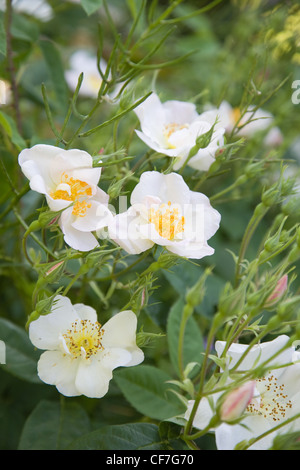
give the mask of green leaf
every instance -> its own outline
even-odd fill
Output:
[[[68,448],[68,450],[151,450],[149,449],[161,450],[165,448],[160,438],[158,430],[158,426],[148,423],[130,423],[128,424],[105,426],[82,437],[73,442]]]
[[[204,273],[205,268],[195,263],[192,263],[188,261],[183,261],[183,263],[174,266],[167,270],[163,270],[162,273],[177,293],[181,293],[185,295],[188,289],[195,285],[198,280]],[[208,277],[205,284],[206,293],[201,305],[196,307],[195,311],[209,317],[214,313],[219,294],[225,282],[217,275],[212,273]]]
[[[69,96],[69,92],[68,87],[65,80],[64,69],[59,51],[55,44],[51,40],[39,40],[39,44],[47,65],[53,89],[55,93],[56,97],[56,105],[61,109],[65,109],[68,105]]]
[[[26,143],[22,137],[19,133],[17,129],[17,127],[12,117],[8,115],[3,112],[0,112],[0,125],[3,129],[3,130],[8,136],[12,142],[18,149],[20,151],[25,148],[26,148]]]
[[[39,33],[39,29],[37,25],[33,20],[28,18],[21,14],[17,14],[14,10],[13,15],[11,29],[11,33],[13,37],[27,42],[34,43],[38,38]]]
[[[191,316],[187,321],[184,337],[183,346],[183,369],[190,363],[195,362],[201,363],[203,358],[202,354],[204,350],[203,340],[201,332],[195,319]],[[169,348],[170,359],[177,373],[179,374],[178,357],[178,349],[180,326],[185,302],[181,297],[171,308],[168,316],[167,329],[167,336]]]
[[[147,365],[142,365],[132,368],[116,370],[114,376],[117,384],[128,401],[137,411],[153,419],[163,420],[182,413],[184,410],[183,404],[175,397],[171,390],[171,385],[167,383],[173,378],[163,371],[153,366]]]
[[[41,383],[37,373],[37,362],[40,354],[35,350],[26,333],[25,330],[5,319],[0,318],[0,340],[5,343],[6,363],[1,365],[3,369],[17,377],[33,383]]]
[[[102,0],[81,0],[81,4],[83,8],[87,14],[89,16],[98,10],[102,4]]]
[[[66,449],[71,442],[86,433],[90,432],[90,422],[88,416],[83,408],[77,403],[71,403],[63,401],[61,406],[59,402],[53,402],[42,400],[33,411],[25,423],[21,436],[19,446],[19,450],[53,450]]]

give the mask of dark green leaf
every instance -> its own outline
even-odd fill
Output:
[[[72,443],[69,449],[74,450],[149,450],[151,449],[160,450],[164,449],[163,445],[160,438],[157,425],[147,423],[128,423],[130,424],[106,426],[81,437]]]
[[[6,363],[0,366],[6,371],[22,379],[36,383],[41,383],[37,375],[37,362],[39,357],[39,353],[34,348],[28,337],[28,334],[21,328],[7,320],[0,317],[0,340],[5,343],[6,357]]]
[[[132,368],[125,368],[115,371],[114,377],[118,385],[126,398],[133,407],[141,413],[154,419],[163,420],[182,413],[184,411],[182,403],[175,396],[171,390],[171,385],[166,383],[173,378],[163,371],[152,366],[146,365],[142,365]]]
[[[63,401],[61,406],[59,403],[42,400],[33,411],[27,420],[23,429],[19,445],[19,450],[54,450],[65,449],[73,440],[90,431],[90,421],[84,409],[78,403],[70,403]]]

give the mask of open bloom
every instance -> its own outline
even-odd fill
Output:
[[[97,57],[86,50],[82,49],[74,52],[70,58],[70,67],[65,73],[65,78],[68,85],[72,91],[75,91],[78,81],[79,75],[83,72],[83,78],[79,93],[80,95],[92,98],[97,98],[103,80],[98,68]],[[107,95],[108,98],[112,100],[116,97],[122,85],[118,84],[112,92]],[[105,74],[107,66],[106,62],[102,57],[99,63],[99,67],[102,73]],[[108,80],[112,77],[109,73]]]
[[[238,135],[248,137],[252,136],[259,132],[265,131],[264,144],[267,146],[276,146],[281,144],[283,138],[280,129],[276,126],[274,126],[274,116],[269,112],[260,108],[255,111],[252,105],[242,116],[239,108],[231,106],[227,101],[223,101],[218,108],[213,108],[203,113],[208,121],[213,122],[218,118],[217,126],[224,127],[227,133],[231,133],[236,125]]]
[[[108,227],[110,238],[114,240],[126,251],[131,254],[138,254],[150,248],[155,244],[163,246],[171,252],[184,257],[199,259],[214,253],[214,249],[207,244],[207,240],[213,236],[219,227],[220,219],[220,213],[211,207],[209,200],[204,194],[191,191],[181,176],[175,173],[164,174],[154,171],[149,171],[142,174],[139,182],[131,193],[131,207],[126,211],[115,216]]]
[[[300,418],[296,416],[300,413],[300,361],[294,347],[286,347],[289,337],[282,335],[272,341],[254,345],[235,369],[240,372],[247,371],[264,364],[268,369],[265,374],[255,380],[255,390],[252,398],[248,403],[240,422],[236,424],[223,423],[215,429],[216,442],[218,450],[233,450],[239,442],[256,438],[267,432],[265,437],[260,438],[248,448],[252,450],[266,450],[271,448],[273,440],[276,434],[300,431]],[[203,398],[200,402],[193,425],[202,430],[209,422],[214,413],[207,400]],[[232,344],[226,354],[229,369],[233,368],[241,358],[248,346],[243,344]],[[216,349],[218,356],[222,356],[225,346],[225,341],[216,341]],[[190,401],[186,415],[187,419],[189,416],[193,405]],[[286,425],[282,423],[293,417],[297,417]],[[220,394],[214,397],[215,401],[219,398]],[[274,428],[281,423],[283,427]]]
[[[62,211],[58,222],[64,234],[65,242],[73,248],[82,251],[88,251],[98,246],[98,242],[92,232],[107,226],[111,214],[108,208],[108,195],[97,186],[101,173],[101,168],[93,168],[93,161],[91,156],[85,151],[74,149],[66,150],[53,146],[41,144],[28,149],[24,149],[19,156],[19,163],[23,172],[30,182],[31,189],[45,195],[50,209],[54,211]]]
[[[196,145],[196,139],[209,132],[213,124],[205,118],[205,114],[198,115],[195,104],[173,100],[161,103],[159,97],[153,92],[149,97],[134,110],[140,122],[141,127],[141,131],[136,130],[137,135],[151,148],[158,152],[171,157],[178,157],[174,165],[175,171],[182,166],[188,157],[192,148]],[[211,165],[215,160],[215,156],[216,152],[224,143],[223,135],[225,131],[222,127],[218,126],[213,132],[209,143],[203,148],[199,148],[195,155],[190,158],[186,164],[198,170],[208,170]]]
[[[136,346],[136,333],[137,319],[135,314],[131,311],[123,311],[115,315],[102,326],[98,321],[96,311],[92,308],[83,304],[72,305],[68,298],[60,295],[55,297],[51,312],[47,315],[40,317],[29,325],[29,337],[34,346],[45,351],[41,354],[38,364],[38,374],[41,380],[48,384],[56,386],[59,392],[66,396],[72,396],[85,395],[91,398],[100,398],[107,393],[113,370],[121,365],[127,367],[136,365],[142,362],[145,354]]]

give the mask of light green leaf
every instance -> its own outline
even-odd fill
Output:
[[[25,423],[20,440],[19,446],[19,450],[53,450],[66,449],[69,444],[80,436],[90,431],[90,422],[88,416],[83,408],[78,403],[70,403],[63,401],[61,406],[59,402],[53,402],[42,400],[33,411]]]
[[[87,14],[89,16],[98,10],[102,4],[102,0],[81,0],[81,4],[83,8]]]
[[[68,450],[149,450],[151,449],[160,450],[164,449],[163,445],[160,438],[158,430],[158,426],[148,423],[130,423],[128,424],[105,426],[82,437],[74,441],[68,448]]]
[[[173,378],[163,371],[153,366],[147,365],[141,365],[133,368],[125,368],[115,371],[114,376],[115,380],[125,397],[134,408],[141,413],[153,419],[163,420],[184,412],[184,408],[182,404],[170,390],[171,386],[168,382]]]
[[[202,354],[204,350],[203,340],[201,332],[195,319],[191,316],[187,321],[184,337],[183,346],[183,369],[190,363],[196,362],[201,363],[203,358]],[[170,359],[177,373],[179,374],[178,357],[178,348],[180,327],[184,306],[185,305],[184,301],[181,297],[171,308],[168,316],[167,329],[167,336],[169,348]]]
[[[41,383],[37,373],[37,362],[39,357],[39,353],[34,348],[28,337],[28,335],[25,330],[5,319],[0,318],[0,340],[4,342],[5,346],[5,350],[6,362],[0,366],[7,372],[27,381],[35,383]]]

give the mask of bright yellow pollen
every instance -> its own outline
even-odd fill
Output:
[[[91,208],[91,203],[87,203],[86,201],[76,201],[74,204],[72,213],[76,216],[80,217],[84,217],[88,208]]]
[[[237,107],[236,107],[232,109],[231,115],[234,123],[236,124],[239,120],[241,117],[241,112],[239,108]]]
[[[261,395],[261,401],[258,409],[257,405],[251,401],[247,408],[247,412],[257,414],[269,419],[275,422],[283,420],[285,417],[288,409],[292,408],[292,404],[288,397],[284,392],[284,384],[279,385],[277,378],[272,375],[258,379],[257,380],[258,389],[261,383],[265,391]]]
[[[148,216],[148,222],[154,224],[156,229],[160,236],[169,240],[173,240],[178,234],[183,233],[185,221],[184,217],[179,215],[179,211],[178,208],[173,208],[170,200],[167,205],[163,204],[159,205],[158,209],[150,208]]]
[[[64,339],[67,348],[70,354],[76,359],[80,357],[82,358],[89,359],[91,356],[104,349],[101,343],[102,336],[104,331],[101,329],[101,325],[97,322],[92,322],[89,320],[78,320],[73,323],[71,328],[66,333],[62,335]]]
[[[66,201],[74,202],[74,207],[72,212],[74,215],[82,217],[85,216],[87,208],[91,208],[91,204],[87,204],[83,199],[83,201],[79,200],[86,197],[92,196],[92,189],[87,183],[69,176],[64,172],[61,177],[58,187],[65,184],[69,186],[69,191],[64,189],[57,189],[49,195],[54,199],[62,199]]]
[[[186,124],[181,125],[176,123],[170,123],[166,125],[165,124],[164,130],[163,132],[168,144],[168,147],[171,149],[176,147],[170,143],[169,140],[173,133],[177,131],[181,130],[188,127]]]

